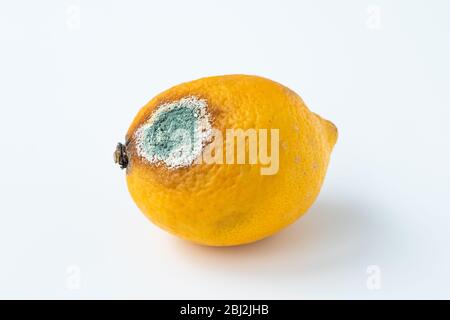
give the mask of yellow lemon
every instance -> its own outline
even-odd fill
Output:
[[[119,144],[115,153],[115,159],[126,171],[127,184],[132,197],[142,212],[158,226],[182,238],[201,244],[216,246],[238,245],[255,241],[271,235],[293,222],[307,211],[317,197],[324,179],[331,152],[337,138],[337,129],[332,123],[311,112],[297,94],[281,84],[262,77],[243,75],[224,75],[204,78],[178,85],[157,95],[138,112],[127,133],[125,144]]]

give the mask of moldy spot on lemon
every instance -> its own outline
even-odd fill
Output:
[[[191,165],[197,157],[201,155],[203,148],[206,143],[210,141],[212,133],[210,117],[207,111],[207,105],[206,100],[192,96],[183,98],[179,100],[160,105],[152,115],[149,120],[136,130],[135,136],[138,155],[150,163],[158,165],[163,163],[169,168],[173,169]]]

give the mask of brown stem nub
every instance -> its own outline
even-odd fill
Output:
[[[115,163],[119,164],[121,169],[123,169],[127,168],[128,164],[128,157],[126,151],[126,147],[124,144],[120,143],[118,143],[116,149],[114,153],[114,159]]]

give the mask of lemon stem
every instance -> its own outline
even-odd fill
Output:
[[[128,157],[126,151],[126,147],[124,144],[120,143],[118,143],[116,147],[116,149],[114,153],[114,162],[120,165],[120,168],[123,169],[127,168],[128,164]]]

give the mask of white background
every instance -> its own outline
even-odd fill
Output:
[[[239,1],[29,1],[1,1],[0,6],[0,166],[0,298],[377,298],[450,298],[450,151],[450,1],[331,1]],[[112,153],[139,108],[159,92],[175,84],[205,76],[232,73],[256,74],[274,79],[299,92],[311,109],[336,123],[340,133],[322,193],[307,215],[281,233],[255,244],[231,248],[208,248],[186,243],[156,228],[139,212],[128,193],[123,172],[112,162]]]

